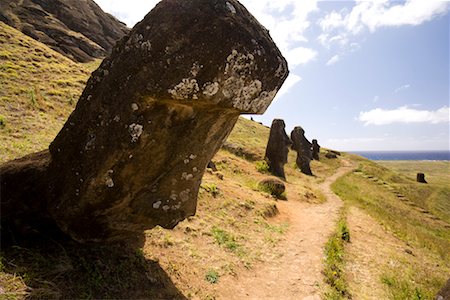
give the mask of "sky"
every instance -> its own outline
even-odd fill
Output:
[[[252,117],[257,121],[269,126],[274,118],[285,119],[287,134],[296,126],[303,126],[308,139],[317,139],[322,146],[344,151],[417,150],[450,150],[450,136],[449,47],[450,1],[419,0],[393,1],[381,0],[365,1],[267,0],[240,0],[242,4],[270,31],[271,36],[289,63],[290,75],[265,114]],[[131,27],[145,16],[159,1],[155,0],[95,0],[101,7]]]

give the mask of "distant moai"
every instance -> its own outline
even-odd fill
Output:
[[[297,151],[297,155],[296,164],[300,168],[301,172],[307,175],[313,175],[310,167],[310,163],[313,158],[312,153],[312,144],[308,141],[304,135],[305,132],[302,127],[298,127],[293,128],[295,129],[291,132],[292,148],[293,150]]]
[[[417,173],[417,182],[422,183],[427,183],[427,181],[425,179],[425,174],[423,173]]]
[[[312,142],[312,155],[313,159],[319,161],[320,159],[319,155],[320,151],[320,145],[319,145],[317,140],[315,139],[313,139]]]
[[[272,123],[268,143],[266,148],[265,159],[269,166],[269,171],[274,175],[281,178],[285,179],[284,165],[287,163],[287,160],[289,149],[291,142],[285,131],[285,124],[283,120],[279,119],[274,119]]]

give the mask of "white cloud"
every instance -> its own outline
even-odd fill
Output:
[[[288,60],[290,68],[294,68],[299,65],[305,64],[313,60],[317,57],[317,53],[315,50],[308,48],[302,47],[298,47],[293,49],[285,51],[284,55],[287,60]]]
[[[332,65],[338,62],[340,59],[339,55],[335,55],[329,59],[326,64],[328,66]]]
[[[449,107],[445,106],[435,111],[421,110],[414,109],[407,106],[403,106],[393,110],[387,110],[379,108],[364,112],[360,112],[360,116],[356,119],[364,123],[365,126],[370,125],[386,125],[396,123],[432,123],[430,124],[446,123],[450,122],[450,111]]]
[[[287,94],[290,89],[295,85],[302,80],[302,78],[296,74],[290,73],[288,77],[279,91],[276,96],[275,100],[280,98],[283,95]]]
[[[396,89],[395,89],[394,93],[398,93],[405,90],[410,88],[410,84],[407,84],[403,85],[399,87]]]
[[[408,0],[400,5],[388,0],[367,1],[356,0],[356,5],[350,10],[345,8],[339,12],[333,11],[324,16],[318,23],[324,33],[319,37],[319,41],[328,48],[339,36],[339,40],[344,40],[348,41],[349,36],[358,34],[367,29],[373,32],[382,27],[396,27],[405,25],[416,26],[433,19],[448,12],[450,6],[450,2],[437,0]]]

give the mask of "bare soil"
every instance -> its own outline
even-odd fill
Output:
[[[320,204],[312,204],[298,201],[291,197],[288,202],[280,201],[277,204],[280,214],[272,221],[277,222],[286,222],[290,225],[284,239],[273,249],[273,258],[257,265],[252,269],[239,274],[235,277],[224,278],[216,293],[218,299],[319,299],[324,285],[324,279],[322,274],[323,258],[323,248],[328,238],[332,234],[339,211],[343,204],[341,200],[331,191],[330,185],[339,177],[350,171],[353,166],[343,159],[343,164],[334,175],[327,178],[320,185],[320,190],[326,197],[327,202]],[[287,189],[293,188],[287,183]]]

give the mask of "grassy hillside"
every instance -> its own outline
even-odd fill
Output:
[[[2,251],[0,262],[0,284],[4,293],[0,295],[9,299],[34,298],[169,298],[198,297],[204,299],[214,299],[215,287],[223,277],[236,275],[239,270],[253,269],[254,265],[273,257],[273,249],[284,236],[289,224],[272,217],[277,215],[277,201],[265,190],[258,187],[259,180],[268,176],[260,162],[250,162],[222,149],[214,159],[219,172],[206,172],[199,195],[197,215],[181,223],[173,230],[166,230],[158,227],[146,232],[145,246],[137,250],[132,247],[114,246],[105,247],[94,245],[83,247],[67,241],[57,241],[44,237],[40,243],[31,242]],[[0,76],[1,82],[0,97],[1,130],[0,163],[47,147],[72,111],[90,73],[98,63],[88,65],[76,64],[6,25],[0,23]],[[288,182],[287,199],[312,203],[324,202],[324,197],[316,187],[319,181],[338,167],[338,162],[326,159],[313,165],[319,178],[303,176],[295,167],[292,152],[290,162],[286,167]],[[241,117],[227,142],[242,146],[263,156],[270,129]]]
[[[412,247],[425,250],[426,255],[422,256],[420,260],[407,260],[402,262],[400,266],[389,265],[389,261],[396,261],[389,257],[384,258],[386,271],[381,279],[394,299],[403,299],[411,297],[415,299],[431,299],[440,288],[447,278],[450,267],[450,201],[450,187],[446,178],[448,174],[439,170],[440,165],[448,163],[438,163],[439,167],[435,166],[430,162],[427,166],[422,163],[422,169],[427,169],[430,175],[430,184],[417,183],[411,175],[417,167],[410,163],[407,169],[404,162],[401,167],[406,170],[399,173],[393,170],[398,168],[389,169],[373,162],[355,156],[353,159],[359,162],[359,168],[354,172],[338,179],[333,185],[333,190],[351,206],[359,207],[380,222],[388,231],[393,233]],[[391,163],[384,163],[384,165],[391,165]],[[437,172],[432,172],[433,168]]]
[[[173,231],[157,227],[145,232],[145,244],[141,248],[119,245],[102,246],[94,245],[81,246],[72,242],[44,237],[39,242],[33,241],[2,250],[0,258],[0,299],[98,298],[215,299],[218,287],[225,281],[277,257],[276,246],[286,239],[291,223],[277,216],[279,201],[257,185],[260,180],[269,176],[262,162],[245,160],[225,150],[220,150],[213,160],[218,168],[218,172],[207,171],[203,179],[199,196],[197,214],[181,223]],[[429,251],[430,255],[417,255],[417,259],[392,265],[389,257],[385,259],[386,271],[383,284],[387,290],[392,290],[393,299],[406,299],[397,295],[406,295],[411,299],[422,299],[435,292],[449,270],[450,217],[448,177],[448,173],[441,171],[444,166],[435,167],[421,166],[430,182],[427,186],[414,181],[415,169],[403,166],[387,168],[356,156],[344,154],[344,159],[330,160],[323,157],[320,162],[314,161],[312,167],[315,177],[302,175],[295,166],[295,153],[291,151],[285,168],[287,177],[285,197],[290,201],[299,201],[315,205],[326,200],[318,185],[336,171],[344,160],[359,164],[358,170],[338,180],[333,188],[349,205],[361,208],[380,222],[389,230],[415,247]],[[0,163],[47,147],[72,111],[90,73],[100,63],[76,64],[6,25],[0,23],[0,159]],[[227,141],[263,158],[270,129],[255,122],[240,118]],[[335,277],[334,265],[338,265],[339,276],[344,276],[345,262],[345,246],[337,241],[342,235],[345,223],[345,211],[327,248],[327,253],[335,253],[338,260],[326,263],[326,277]],[[409,297],[418,290],[422,298]],[[331,247],[335,240],[338,247]]]
[[[99,62],[87,64],[77,64],[42,44],[26,36],[20,32],[0,22],[0,141],[0,162],[43,149],[52,141],[73,109],[91,72],[95,69]]]

